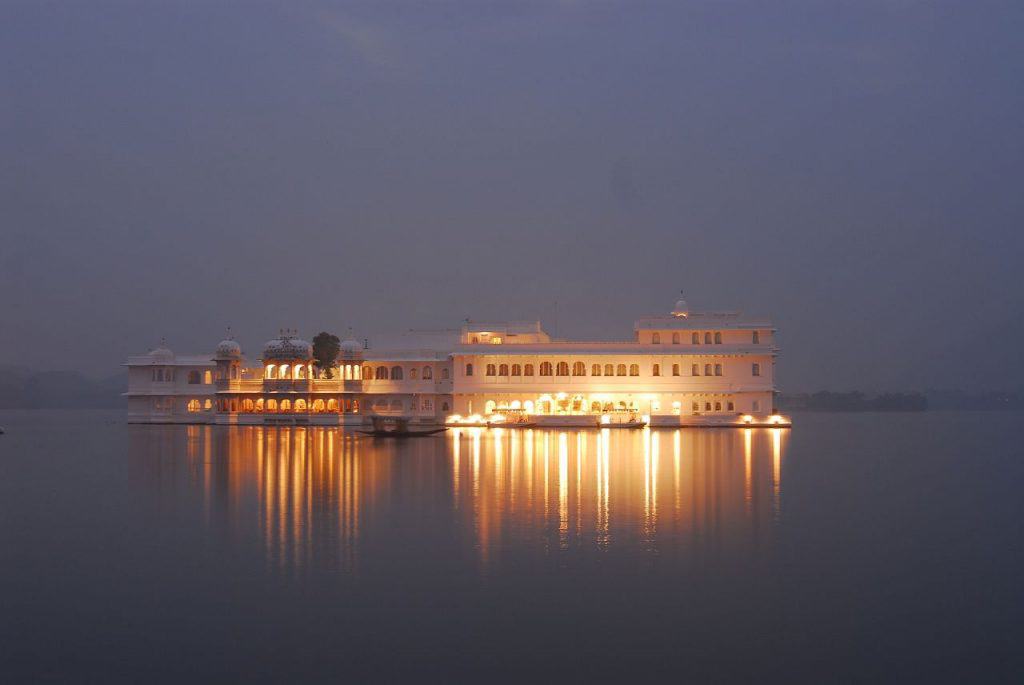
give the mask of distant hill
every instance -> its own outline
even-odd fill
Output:
[[[120,394],[126,390],[127,380],[126,374],[121,373],[102,379],[90,378],[74,371],[45,371],[37,372],[20,367],[0,366],[0,409],[51,408],[117,407],[124,406],[125,400]]]

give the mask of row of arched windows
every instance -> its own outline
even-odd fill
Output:
[[[212,373],[208,370],[201,372],[198,370],[192,370],[188,372],[187,380],[188,384],[212,384]]]
[[[293,366],[288,364],[274,365],[276,364],[266,364],[264,372],[264,378],[269,379],[279,379],[284,380],[293,379],[297,380],[310,378],[312,373],[310,365],[297,364]]]
[[[640,366],[636,364],[595,364],[590,369],[590,376],[640,376]],[[534,376],[534,368],[532,364],[487,364],[485,368],[485,376]],[[570,368],[568,362],[559,362],[554,366],[549,362],[542,362],[539,367],[539,376],[570,376]],[[723,376],[723,365],[708,363],[703,365],[703,375],[700,364],[691,364],[691,376]],[[586,365],[582,362],[574,362],[571,368],[571,376],[587,376]],[[671,376],[681,376],[681,364],[672,364]],[[657,363],[652,365],[652,376],[661,376],[661,365]],[[473,364],[466,364],[466,376],[473,376]],[[759,375],[759,364],[754,364],[753,376]]]
[[[690,343],[698,346],[703,340],[703,344],[722,344],[722,332],[705,332],[702,334],[699,332],[691,332]],[[681,338],[680,333],[674,331],[671,336],[671,344],[681,344]],[[662,340],[659,332],[652,333],[652,344],[661,344]],[[757,341],[757,331],[754,332],[755,344]]]
[[[368,365],[363,367],[362,375],[364,379],[387,380],[404,380],[405,372],[404,368],[398,365],[390,367],[384,366],[372,367]],[[433,367],[429,366],[425,366],[421,369],[417,367],[413,367],[408,370],[409,380],[433,380]],[[445,380],[449,379],[449,370],[446,368],[441,368],[441,379]]]
[[[345,399],[340,402],[336,398],[326,399],[317,399],[309,401],[300,397],[294,400],[284,399],[280,400],[259,398],[255,399],[249,398],[220,398],[218,402],[219,411],[226,412],[264,413],[303,413],[307,412],[316,413],[337,413],[342,410],[347,413],[359,413],[359,399]],[[198,411],[198,400],[192,400],[189,404],[189,411]],[[206,406],[209,408],[209,399]]]

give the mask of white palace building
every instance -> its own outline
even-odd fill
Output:
[[[734,312],[692,313],[681,299],[669,315],[645,317],[635,321],[633,339],[619,342],[553,341],[537,322],[468,322],[458,330],[412,331],[381,347],[346,339],[329,377],[314,365],[312,344],[286,332],[265,344],[258,364],[247,363],[239,344],[230,338],[219,343],[213,354],[177,355],[163,345],[146,354],[128,358],[128,420],[132,423],[335,425],[362,426],[376,416],[401,417],[416,425],[483,423],[511,415],[537,426],[588,427],[644,420],[655,426],[788,425],[788,420],[774,414],[774,329],[768,320],[746,318]]]

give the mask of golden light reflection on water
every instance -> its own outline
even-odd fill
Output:
[[[455,429],[440,437],[405,441],[377,440],[332,428],[191,427],[140,427],[132,432],[132,452],[144,478],[168,501],[180,498],[182,481],[201,501],[205,520],[239,539],[257,538],[268,563],[281,569],[324,568],[357,575],[369,539],[405,541],[435,541],[451,555],[453,546],[485,570],[519,554],[608,553],[717,555],[732,549],[751,549],[768,543],[781,514],[785,429],[622,431],[579,431]]]

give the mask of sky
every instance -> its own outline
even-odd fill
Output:
[[[736,310],[773,319],[778,329],[777,385],[782,390],[1012,389],[1024,386],[1024,287],[1020,281],[1024,251],[1024,2],[553,2],[60,2],[3,0],[0,14],[0,359],[13,364],[107,376],[164,338],[177,353],[211,352],[229,325],[251,359],[281,327],[369,337],[414,328],[457,328],[463,319],[537,319],[562,338],[629,339],[637,316],[669,312],[681,289],[694,310]]]

